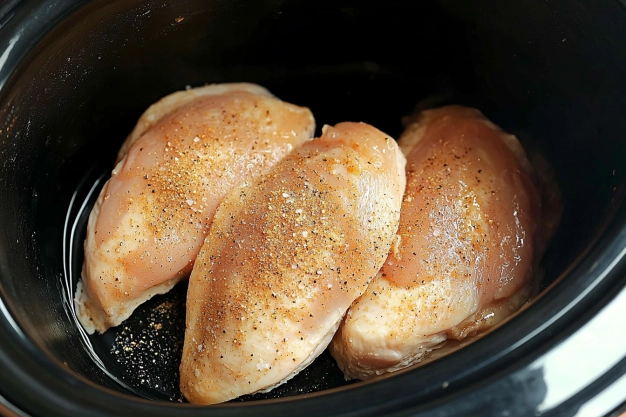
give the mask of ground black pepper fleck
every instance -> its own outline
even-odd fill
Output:
[[[182,402],[183,398],[179,388],[179,366],[182,352],[185,324],[185,299],[187,284],[181,284],[168,294],[156,297],[138,308],[132,317],[116,328],[110,330],[116,332],[109,352],[120,366],[121,375],[117,374],[127,383],[153,392],[155,398],[162,398]]]
[[[107,366],[109,371],[142,394],[152,399],[185,402],[179,388],[179,368],[184,338],[187,283],[183,281],[167,294],[157,296],[138,308],[129,319],[119,326],[111,329],[103,335],[93,337],[95,344],[108,346],[109,358],[103,358],[107,363],[109,359],[115,360],[115,366]],[[248,395],[232,400],[232,402],[250,401],[284,397],[315,392],[354,383],[357,381],[345,381],[343,375],[330,354],[327,350],[309,366],[288,382],[267,393]]]

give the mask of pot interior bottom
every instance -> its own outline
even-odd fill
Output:
[[[96,365],[123,388],[147,399],[184,402],[179,386],[179,366],[181,361],[185,330],[186,297],[188,284],[186,280],[176,285],[169,293],[156,296],[136,309],[132,316],[120,325],[110,329],[103,334],[88,335],[80,329],[82,343]],[[81,202],[79,197],[72,202],[79,210],[69,210],[66,231],[68,248],[65,253],[72,254],[67,260],[71,271],[62,284],[69,300],[74,292],[81,273],[83,257],[83,245],[88,217],[101,187],[109,176],[106,170],[93,182],[93,176],[86,178],[76,191],[76,196],[84,196]],[[327,349],[313,363],[290,380],[269,392],[239,397],[232,401],[248,401],[284,397],[309,393],[354,383],[346,380]],[[78,327],[73,304],[68,304],[66,308]]]

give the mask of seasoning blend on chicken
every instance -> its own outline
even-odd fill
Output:
[[[328,345],[348,307],[365,289],[383,263],[396,234],[405,182],[405,159],[394,140],[371,126],[360,123],[341,123],[334,127],[325,126],[321,137],[305,144],[279,163],[266,175],[230,192],[218,208],[208,237],[198,257],[190,279],[187,303],[187,322],[181,370],[181,390],[189,402],[197,404],[214,404],[259,391],[266,392],[288,380],[313,361]]]
[[[90,215],[88,223],[82,279],[77,288],[75,303],[78,317],[88,333],[101,332],[126,320],[138,305],[155,295],[167,292],[176,283],[189,274],[205,237],[218,204],[231,189],[246,180],[264,173],[279,160],[313,136],[315,126],[313,116],[308,109],[280,101],[263,88],[252,84],[221,84],[174,93],[151,106],[140,119],[138,125],[122,147],[110,180],[105,184]]]
[[[533,182],[532,168],[516,138],[505,133],[486,119],[478,110],[456,106],[425,111],[407,127],[398,143],[407,157],[407,182],[397,240],[381,270],[362,297],[352,305],[329,348],[347,379],[365,379],[407,367],[422,360],[429,352],[440,347],[449,339],[461,340],[503,320],[527,301],[537,263],[546,244],[538,240],[550,238],[537,232],[541,215],[540,197]]]

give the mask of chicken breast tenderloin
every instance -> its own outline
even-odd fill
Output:
[[[103,332],[127,319],[136,307],[156,294],[165,293],[177,282],[189,274],[206,235],[217,206],[228,191],[245,180],[263,173],[298,146],[312,138],[315,126],[313,116],[308,109],[279,101],[262,87],[250,84],[221,84],[174,93],[148,108],[120,151],[120,159],[102,190],[89,218],[87,231],[82,279],[77,288],[75,303],[78,318],[89,333]]]
[[[393,246],[386,262],[363,296],[352,306],[330,345],[330,350],[347,378],[365,380],[380,374],[404,368],[422,360],[427,353],[441,346],[448,339],[461,340],[499,322],[517,310],[528,298],[534,270],[545,244],[537,239],[550,239],[545,234],[537,233],[541,214],[540,197],[532,179],[532,168],[516,138],[503,132],[484,117],[478,110],[456,106],[425,111],[408,127],[398,142],[407,157],[407,187],[403,202],[397,244]]]
[[[218,403],[259,391],[268,391],[291,378],[310,363],[326,348],[350,304],[363,292],[384,261],[397,230],[405,181],[405,159],[393,139],[369,125],[358,123],[342,123],[334,127],[325,126],[321,137],[300,147],[261,178],[232,191],[219,206],[209,234],[190,277],[187,304],[187,323],[181,368],[181,391],[192,404]]]

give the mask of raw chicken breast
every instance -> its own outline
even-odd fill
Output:
[[[484,117],[478,110],[456,106],[423,112],[405,131],[398,143],[407,157],[407,187],[403,201],[397,243],[393,246],[386,262],[363,296],[352,306],[330,346],[331,352],[347,378],[363,379],[404,368],[422,360],[426,354],[450,339],[461,340],[499,322],[517,310],[528,298],[535,266],[540,256],[535,247],[545,248],[545,242],[538,242],[541,202],[532,178],[532,168],[516,138],[503,132]]]
[[[194,101],[201,97],[227,94],[234,91],[248,92],[252,94],[270,97],[275,97],[266,89],[258,85],[249,83],[224,83],[220,84],[213,84],[186,90],[175,92],[162,98],[157,102],[153,104],[142,114],[133,130],[122,145],[120,149],[115,164],[119,163],[126,154],[131,146],[147,131],[150,129],[166,115],[181,107]]]
[[[224,84],[205,87],[171,94],[148,109],[120,151],[120,159],[103,189],[90,215],[88,223],[82,279],[78,286],[75,301],[78,318],[89,333],[103,332],[127,319],[136,307],[156,294],[165,293],[182,278],[188,276],[205,237],[218,204],[231,189],[245,180],[263,173],[294,149],[312,137],[314,130],[314,118],[308,109],[279,101],[263,88],[252,84]]]
[[[181,391],[190,402],[198,404],[220,403],[245,394],[269,390],[291,378],[310,363],[326,348],[350,304],[362,293],[383,263],[397,231],[400,206],[405,184],[405,159],[393,139],[369,125],[357,123],[342,123],[334,127],[325,126],[322,137],[304,145],[278,164],[265,176],[231,192],[218,208],[210,233],[199,255],[190,279],[187,304],[187,324],[181,368]]]

